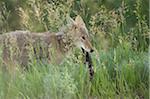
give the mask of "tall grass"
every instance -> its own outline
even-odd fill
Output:
[[[126,46],[122,47],[118,46],[117,48],[111,49],[107,52],[103,50],[99,51],[100,56],[98,60],[93,54],[93,61],[95,72],[94,79],[91,81],[89,80],[88,69],[80,60],[78,63],[74,63],[74,60],[76,60],[76,57],[69,57],[68,59],[64,60],[63,64],[59,65],[44,64],[34,63],[30,64],[30,68],[28,71],[24,72],[18,69],[15,75],[15,77],[5,72],[7,71],[0,71],[0,99],[18,99],[22,98],[35,99],[39,98],[42,99],[83,99],[91,97],[98,99],[100,98],[104,99],[108,98],[113,99],[120,98],[135,99],[133,98],[142,99],[140,98],[148,99],[148,84],[149,86],[148,78],[149,74],[148,65],[148,58],[147,53],[139,53],[135,52]]]

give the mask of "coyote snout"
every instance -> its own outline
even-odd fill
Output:
[[[76,45],[77,46],[80,48],[81,48],[88,52],[93,52],[94,50],[90,41],[88,31],[85,24],[83,20],[80,16],[77,16],[75,20],[75,22],[72,18],[70,22],[72,22],[72,33],[69,33],[72,35],[74,42]]]
[[[84,36],[83,36],[79,39],[81,39],[80,43],[81,41],[81,45],[78,45],[82,47],[80,48],[82,48],[86,51],[89,52],[93,52],[94,51],[90,42],[88,38]]]

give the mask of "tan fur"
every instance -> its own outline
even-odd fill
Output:
[[[2,48],[3,49],[2,54],[3,63],[7,65],[8,64],[20,64],[23,66],[27,65],[29,62],[30,61],[34,58],[37,60],[46,60],[51,63],[60,63],[66,54],[67,53],[76,46],[80,47],[78,48],[83,48],[84,50],[89,52],[93,49],[89,39],[89,37],[87,29],[81,17],[79,16],[77,16],[75,20],[75,21],[72,19],[68,19],[69,21],[69,25],[58,33],[51,33],[47,32],[43,33],[32,33],[28,31],[16,31],[4,34],[0,36],[0,44]]]

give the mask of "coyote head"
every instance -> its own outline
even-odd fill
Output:
[[[69,17],[68,21],[70,25],[68,26],[70,27],[68,32],[72,39],[74,44],[78,47],[83,49],[88,52],[93,52],[94,51],[90,41],[88,31],[84,22],[82,18],[78,15],[75,19],[74,21],[73,19]]]

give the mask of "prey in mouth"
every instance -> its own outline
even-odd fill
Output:
[[[89,52],[86,51],[82,48],[81,48],[84,55],[85,63],[87,65],[88,65],[89,72],[89,76],[90,80],[92,80],[94,76],[94,70],[92,60]]]

